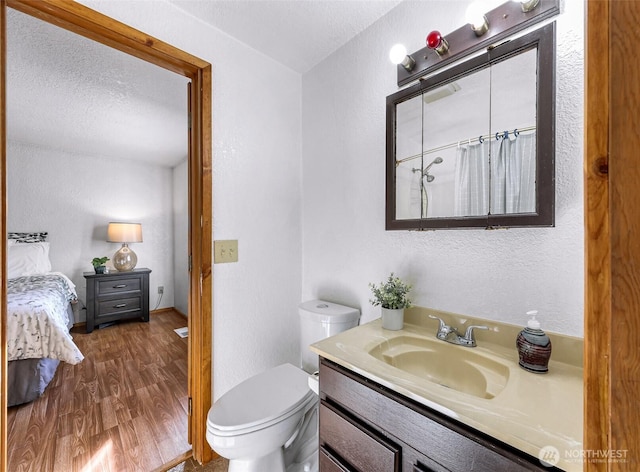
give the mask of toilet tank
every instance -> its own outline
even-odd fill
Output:
[[[299,305],[301,350],[301,366],[307,372],[311,373],[318,370],[318,357],[316,353],[312,352],[309,348],[311,344],[349,329],[358,325],[360,315],[360,311],[357,309],[321,300],[313,300],[304,302]]]

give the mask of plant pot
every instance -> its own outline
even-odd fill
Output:
[[[95,273],[98,274],[104,274],[106,271],[106,266],[100,266],[98,267],[94,267]]]
[[[390,330],[399,330],[403,328],[404,314],[404,309],[393,309],[381,308],[382,312],[382,328]]]

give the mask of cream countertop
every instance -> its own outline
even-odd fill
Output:
[[[384,330],[379,319],[313,344],[310,349],[319,355],[409,398],[470,426],[529,454],[538,458],[542,448],[553,447],[559,451],[558,467],[569,472],[582,471],[583,382],[582,377],[582,339],[550,333],[553,349],[548,374],[533,374],[519,367],[515,339],[521,327],[421,308],[413,308],[406,311],[404,329],[397,331]],[[427,337],[456,348],[477,350],[479,354],[500,361],[509,367],[509,379],[504,389],[491,399],[482,398],[456,391],[400,370],[368,354],[375,347],[401,336]],[[467,325],[483,324],[489,326],[489,331],[476,331],[477,347],[472,348],[451,345],[435,338],[438,321],[428,318],[427,314],[435,314],[462,333]]]

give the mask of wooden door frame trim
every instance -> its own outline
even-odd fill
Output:
[[[191,261],[189,303],[189,394],[192,398],[189,430],[193,448],[193,457],[200,462],[208,462],[212,457],[212,452],[206,440],[206,417],[211,404],[212,350],[212,187],[212,171],[211,64],[80,4],[70,0],[0,0],[0,25],[1,29],[0,62],[0,189],[2,196],[0,207],[0,229],[3,235],[1,240],[6,241],[6,90],[5,86],[6,36],[6,8],[10,7],[144,60],[191,79],[193,91],[190,106],[192,112],[189,167],[189,246]],[[0,288],[0,340],[2,347],[0,352],[1,386],[0,413],[0,470],[7,470],[7,413],[6,394],[7,390],[6,295],[6,243],[0,246],[0,266],[2,281]]]
[[[610,385],[611,325],[611,241],[608,162],[609,144],[609,61],[609,1],[585,1],[585,139],[584,172],[585,237],[584,390],[583,450],[606,451],[610,449],[611,410]],[[584,464],[586,472],[609,470],[607,464],[588,461]]]
[[[640,461],[640,410],[634,406],[640,393],[640,356],[637,349],[640,329],[640,307],[637,268],[640,263],[640,250],[636,242],[640,236],[639,214],[640,188],[638,184],[637,149],[639,144],[637,109],[640,102],[639,69],[636,58],[640,52],[637,19],[640,10],[637,3],[612,0],[586,0],[586,25],[585,48],[586,79],[585,84],[585,296],[584,450],[615,455],[625,450],[623,461],[585,461],[584,472],[601,472],[636,470]]]

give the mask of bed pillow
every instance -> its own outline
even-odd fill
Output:
[[[9,232],[7,237],[9,244],[20,243],[29,243],[46,242],[48,236],[48,232]]]
[[[13,244],[8,246],[8,261],[7,266],[8,274],[8,278],[14,278],[34,274],[43,274],[51,271],[51,265],[49,257],[49,242],[37,242],[39,243],[21,244]]]

